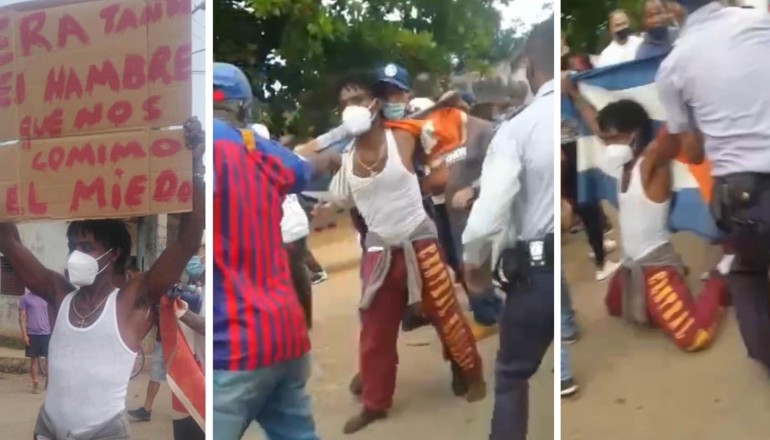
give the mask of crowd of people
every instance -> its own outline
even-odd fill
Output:
[[[767,297],[768,270],[766,193],[763,184],[770,172],[766,143],[770,136],[770,93],[747,86],[770,75],[770,64],[756,61],[770,56],[770,16],[746,8],[730,7],[711,0],[642,1],[642,34],[635,35],[626,11],[612,11],[607,20],[612,41],[601,53],[595,67],[607,67],[633,61],[661,58],[655,81],[666,120],[659,130],[643,104],[631,99],[619,99],[597,110],[572,80],[574,73],[592,69],[589,57],[571,52],[566,41],[562,41],[562,93],[570,100],[593,135],[604,143],[604,169],[617,180],[618,223],[622,261],[607,268],[607,263],[597,259],[597,282],[610,278],[605,299],[608,313],[635,325],[651,325],[663,330],[677,347],[688,353],[704,349],[713,342],[724,307],[734,306],[739,328],[749,356],[770,368],[770,350],[766,347],[770,332],[770,312]],[[673,247],[669,223],[674,199],[673,163],[678,160],[690,164],[709,163],[713,188],[710,199],[712,215],[723,236],[719,241],[725,251],[719,263],[701,276],[702,288],[694,295],[687,284],[688,267]],[[578,135],[575,125],[562,121],[562,162],[566,177],[562,191],[565,207],[582,219],[595,256],[601,252],[602,215],[585,215],[601,209],[598,203],[586,205],[576,203],[577,167],[574,152]],[[576,342],[578,334],[566,280],[562,283],[562,396],[573,395],[577,390],[565,345]],[[728,93],[720,92],[719,84],[732,83],[736,87]],[[574,220],[563,215],[562,228],[568,231]],[[614,249],[605,242],[604,251]]]
[[[495,368],[495,403],[490,439],[526,439],[529,379],[537,370],[553,338],[553,160],[554,23],[553,16],[533,29],[524,56],[515,61],[516,67],[525,65],[534,100],[524,109],[495,127],[491,122],[471,115],[472,96],[449,92],[435,101],[412,95],[408,70],[392,62],[344,76],[335,89],[343,124],[290,151],[251,122],[252,87],[243,72],[231,64],[214,63],[214,176],[214,437],[222,440],[239,440],[252,422],[258,423],[269,438],[318,439],[306,386],[311,368],[308,328],[312,321],[307,275],[306,220],[294,223],[300,212],[295,204],[311,180],[323,174],[333,175],[329,189],[334,205],[350,209],[361,242],[361,298],[357,312],[360,318],[359,369],[349,388],[361,401],[361,410],[347,421],[342,431],[350,435],[387,416],[394,403],[398,357],[396,344],[399,333],[430,324],[435,328],[450,366],[452,393],[472,403],[485,398],[487,390],[476,339],[499,323],[500,347]],[[474,317],[468,321],[456,293],[455,282],[463,287]]]

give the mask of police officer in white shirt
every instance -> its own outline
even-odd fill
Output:
[[[483,279],[482,267],[492,260],[493,244],[502,244],[501,257],[495,266],[495,275],[506,294],[500,326],[500,342],[495,377],[495,403],[490,440],[525,440],[527,435],[528,380],[537,370],[553,338],[554,316],[554,155],[555,144],[554,103],[554,19],[552,15],[548,20],[536,25],[528,39],[525,55],[528,61],[527,76],[535,97],[532,103],[514,118],[503,123],[490,144],[480,179],[480,194],[473,206],[463,237],[466,279],[470,285]]]
[[[702,0],[677,0],[688,13],[677,44],[661,65],[656,80],[670,135],[663,138],[662,142],[669,142],[669,147],[680,149],[691,163],[701,163],[706,157],[710,162],[713,180],[712,213],[737,253],[727,281],[740,330],[749,355],[770,370],[770,304],[768,272],[770,261],[770,89],[764,85],[770,77],[770,17],[767,13],[725,6],[716,1]]]

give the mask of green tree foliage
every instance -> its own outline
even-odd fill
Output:
[[[459,68],[478,69],[505,56],[517,39],[515,35],[500,30],[500,14],[493,6],[492,0],[216,0],[213,3],[215,60],[237,64],[250,75],[261,104],[261,117],[274,133],[289,131],[304,136],[316,134],[330,126],[337,98],[330,93],[341,75],[350,70],[368,68],[384,62],[397,62],[414,74],[424,72],[435,78],[447,77],[462,59]],[[277,81],[282,85],[277,92],[271,88]]]

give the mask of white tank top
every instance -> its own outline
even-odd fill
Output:
[[[75,328],[69,320],[69,310],[76,291],[67,295],[61,305],[50,341],[49,352],[49,381],[44,406],[59,435],[63,438],[69,433],[77,435],[102,424],[124,411],[128,384],[137,353],[129,349],[121,338],[118,328],[116,300],[118,293],[117,288],[109,296],[100,315],[92,325],[86,328]]]
[[[635,165],[631,173],[628,189],[625,193],[621,191],[622,179],[618,182],[619,219],[622,245],[625,256],[633,260],[637,261],[659,246],[669,241],[670,237],[668,226],[670,200],[663,203],[657,203],[650,200],[644,190],[641,177],[640,166],[644,158],[640,158]]]
[[[385,165],[382,171],[374,176],[364,178],[356,176],[353,172],[354,151],[344,156],[343,166],[347,173],[353,199],[369,230],[380,236],[389,244],[395,245],[404,241],[427,218],[417,176],[406,169],[399,154],[396,141],[391,130],[386,130],[386,146],[387,156]]]

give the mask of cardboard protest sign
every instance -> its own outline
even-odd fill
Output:
[[[130,0],[116,1],[94,0],[49,0],[23,3],[0,9],[0,142],[10,142],[0,146],[0,220],[67,219],[121,217],[188,211],[191,207],[191,153],[184,145],[182,130],[168,128],[182,125],[191,112],[191,0]]]

